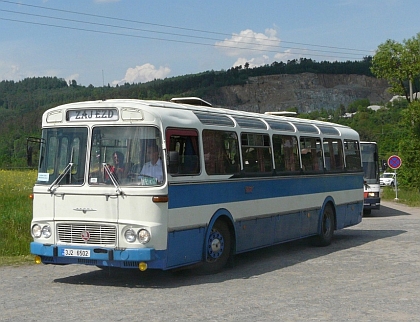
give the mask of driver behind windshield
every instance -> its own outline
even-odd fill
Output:
[[[157,179],[158,182],[162,182],[163,180],[162,159],[159,156],[159,152],[158,148],[156,144],[151,144],[147,146],[146,151],[146,160],[149,161],[145,163],[140,173],[142,175],[146,175]]]

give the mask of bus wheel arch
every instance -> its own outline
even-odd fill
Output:
[[[326,200],[322,208],[320,216],[320,225],[318,235],[313,237],[313,245],[322,247],[330,245],[334,234],[334,230],[336,229],[336,212],[334,203],[332,199],[330,200]]]
[[[209,274],[216,273],[223,269],[224,267],[233,265],[233,261],[236,245],[235,239],[236,241],[232,215],[228,211],[221,209],[215,213],[209,223],[204,242],[203,257],[203,261],[198,270],[202,273]]]

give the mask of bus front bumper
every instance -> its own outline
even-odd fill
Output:
[[[162,268],[162,262],[159,258],[159,252],[152,248],[128,249],[116,249],[103,247],[87,246],[50,245],[33,242],[30,243],[30,253],[39,256],[43,264],[80,264],[100,266],[105,266],[131,268],[138,268],[138,264],[141,262],[146,262],[150,268]]]
[[[373,198],[365,198],[364,201],[364,209],[376,209],[376,210],[380,209],[380,198],[376,197],[371,197]]]

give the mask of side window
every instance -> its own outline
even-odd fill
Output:
[[[275,168],[277,173],[294,171],[298,171],[300,168],[298,149],[297,138],[293,136],[279,135],[273,135],[272,139],[273,141],[273,149],[275,164]]]
[[[272,164],[272,160],[271,153],[269,136],[265,134],[247,133],[241,133],[241,146],[243,162],[243,168],[244,172],[249,173],[271,173],[273,169]]]
[[[168,151],[168,157],[169,163],[168,168],[168,172],[173,175],[196,175],[200,173],[199,151],[198,146],[198,133],[196,130],[188,129],[168,129],[166,133],[167,142],[169,142]]]
[[[300,146],[302,165],[302,170],[306,172],[312,172],[323,171],[323,161],[321,141],[320,138],[306,137],[300,137]]]
[[[362,171],[361,161],[361,157],[359,147],[359,142],[354,140],[345,140],[344,143],[344,149],[346,164],[346,169],[350,171]]]
[[[240,172],[239,159],[238,140],[236,132],[210,130],[203,130],[203,135],[202,133],[205,167],[206,173],[210,175],[227,174],[234,174]]]
[[[327,171],[337,171],[344,170],[344,166],[343,147],[341,139],[334,139],[328,138],[323,140],[323,144],[325,160],[325,166]]]

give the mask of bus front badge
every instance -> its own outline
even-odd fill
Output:
[[[82,232],[81,233],[81,237],[86,243],[90,238],[90,233],[88,231],[84,231]]]

